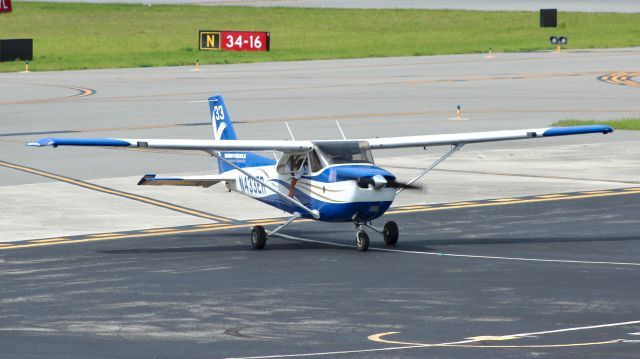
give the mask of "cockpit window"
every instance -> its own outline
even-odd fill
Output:
[[[303,165],[308,166],[309,162],[309,156],[305,153],[300,154],[294,153],[289,154],[284,154],[280,159],[277,166],[277,172],[283,174],[297,172]]]
[[[323,166],[319,158],[318,154],[316,150],[314,150],[310,153],[309,158],[311,167],[311,171],[314,172],[320,171],[323,167]]]
[[[355,143],[333,142],[323,143],[317,145],[315,152],[317,152],[320,158],[324,163],[324,165],[351,163],[373,163],[373,159],[370,151],[366,145]]]
[[[317,172],[330,165],[336,164],[355,163],[368,163],[373,164],[373,158],[366,142],[361,143],[353,142],[346,143],[340,142],[325,141],[316,145],[312,151],[308,153],[284,153],[277,163],[277,172],[281,174],[287,174],[295,172],[304,164],[313,173]]]

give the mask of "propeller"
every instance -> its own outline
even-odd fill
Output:
[[[423,185],[414,183],[410,184],[398,181],[392,177],[385,177],[381,175],[376,175],[372,176],[362,176],[355,179],[358,186],[362,188],[366,188],[370,185],[376,189],[389,188],[402,189],[417,190],[421,190],[425,187]]]

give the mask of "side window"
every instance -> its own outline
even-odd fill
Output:
[[[322,165],[319,158],[317,153],[316,150],[315,150],[310,153],[309,160],[310,160],[311,172],[316,172],[321,170],[322,169]]]
[[[292,154],[288,155],[283,155],[279,162],[277,167],[277,171],[282,174],[285,174],[298,171],[303,165],[307,166],[307,172],[309,167],[309,157],[305,154]]]
[[[282,157],[281,157],[277,167],[277,172],[282,174],[289,173],[291,170],[289,165],[290,161],[291,155],[285,154],[284,153]]]

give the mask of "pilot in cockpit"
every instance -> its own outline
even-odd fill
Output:
[[[306,160],[306,156],[292,156],[288,159],[287,166],[287,172],[291,173],[292,178],[288,195],[289,197],[294,198],[294,190],[297,183],[300,178],[305,174],[309,172],[309,167]]]

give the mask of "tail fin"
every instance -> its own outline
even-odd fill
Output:
[[[209,104],[214,137],[215,140],[234,140],[238,139],[234,129],[229,115],[223,99],[221,95],[216,95],[209,98]]]
[[[208,99],[209,101],[210,112],[213,129],[214,140],[237,140],[238,138],[223,99],[221,95],[214,95]],[[274,165],[276,161],[250,152],[221,152],[220,155],[228,161],[240,167],[252,167]],[[234,169],[231,166],[218,159],[219,174]]]

